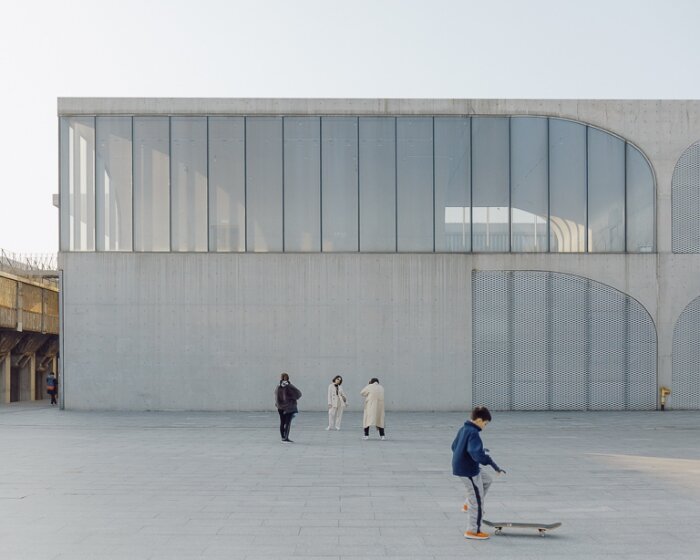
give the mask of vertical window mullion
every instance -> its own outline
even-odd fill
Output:
[[[360,147],[360,119],[358,115],[357,120],[357,192],[358,202],[357,225],[357,252],[362,252],[361,241],[361,225],[360,221],[361,215],[361,200],[360,177],[361,172]]]
[[[244,116],[243,127],[243,149],[244,153],[243,156],[244,178],[244,222],[243,226],[244,244],[244,252],[248,252],[248,224],[249,218],[247,194],[248,173],[247,172],[247,121],[248,117]]]
[[[168,156],[168,181],[169,203],[169,216],[168,220],[169,226],[169,251],[172,252],[173,248],[172,238],[173,234],[173,209],[172,174],[172,168],[173,162],[172,151],[172,116],[168,116],[168,145],[169,149]]]
[[[205,140],[206,180],[206,209],[205,213],[206,227],[206,247],[205,251],[210,252],[210,207],[209,209],[210,201],[210,163],[209,130],[209,115],[204,118],[206,123]]]

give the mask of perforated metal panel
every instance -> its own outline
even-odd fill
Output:
[[[656,408],[656,331],[651,317],[636,300],[608,286],[583,278],[559,273],[524,271],[474,271],[472,276],[473,300],[473,403],[498,410],[648,410]]]
[[[700,253],[700,142],[696,142],[683,153],[675,166],[672,181],[672,249],[674,253]]]
[[[678,319],[674,328],[672,363],[672,391],[669,402],[669,406],[674,409],[691,409],[696,410],[700,409],[700,297],[692,301],[684,310]]]

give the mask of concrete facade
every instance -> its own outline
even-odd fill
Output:
[[[59,99],[59,115],[157,114],[162,115],[540,115],[574,119],[612,132],[635,144],[648,157],[656,179],[656,254],[366,254],[60,253],[63,284],[63,361],[65,406],[69,408],[146,409],[255,410],[271,408],[272,389],[280,371],[288,371],[304,393],[304,409],[325,409],[325,388],[334,374],[343,374],[349,396],[355,395],[371,376],[379,377],[387,389],[388,407],[395,410],[461,410],[471,407],[471,270],[545,270],[577,275],[606,284],[638,300],[653,318],[658,334],[658,384],[670,386],[673,327],[680,313],[700,292],[700,255],[674,255],[671,251],[671,183],[674,166],[685,149],[700,138],[700,101],[508,100],[92,99]],[[350,401],[352,409],[360,406],[358,395]]]
[[[395,410],[461,410],[471,403],[471,270],[553,270],[590,277],[636,297],[655,319],[657,315],[654,256],[584,255],[526,255],[212,254],[96,254],[64,253],[64,274],[64,363],[80,363],[80,370],[64,370],[65,405],[70,408],[259,410],[269,408],[271,389],[279,372],[288,371],[305,394],[304,408],[325,409],[325,389],[331,377],[341,372],[349,395],[356,395],[370,377],[377,376],[387,388],[387,406]],[[670,385],[669,375],[659,381]],[[350,403],[358,407],[358,395]]]

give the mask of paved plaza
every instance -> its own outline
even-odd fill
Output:
[[[621,413],[497,413],[483,434],[485,444],[508,475],[496,478],[486,502],[487,518],[546,522],[563,521],[562,527],[540,539],[536,532],[509,532],[480,543],[463,539],[462,486],[450,471],[450,443],[466,415],[457,413],[387,413],[387,441],[361,441],[360,413],[346,413],[341,432],[327,432],[325,413],[300,413],[292,428],[293,445],[279,442],[276,413],[118,413],[61,411],[43,403],[0,406],[0,557],[4,560],[159,560],[303,558],[345,560],[366,558],[449,559],[480,558],[488,559],[595,558],[696,560],[700,539],[700,414],[679,412]]]

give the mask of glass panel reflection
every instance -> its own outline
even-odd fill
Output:
[[[95,134],[94,117],[67,117],[60,120],[60,142],[61,174],[60,187],[62,212],[61,217],[61,249],[71,251],[93,251],[95,247]]]
[[[65,251],[174,251],[427,252],[655,252],[655,179],[648,161],[638,149],[608,132],[562,118],[521,116],[441,117],[135,117],[60,117],[60,250]]]
[[[139,251],[170,251],[170,154],[169,121],[168,117],[133,117],[134,135],[134,250]]]
[[[284,117],[284,250],[295,252],[320,252],[320,117]]]
[[[206,117],[171,117],[171,167],[172,177],[171,198],[171,234],[172,238],[171,251],[206,251],[208,247],[207,238],[207,124]]]
[[[626,149],[626,217],[627,221],[626,234],[626,248],[627,252],[642,253],[654,252],[655,248],[654,244],[655,206],[654,178],[649,164],[640,151],[631,145],[627,144]]]
[[[129,251],[133,249],[132,236],[132,117],[96,117],[96,176],[97,220],[96,250],[101,251]]]
[[[397,118],[397,243],[398,251],[409,252],[433,252],[433,220],[433,123],[432,118]]]
[[[508,206],[492,206],[478,207],[476,206],[472,208],[473,229],[473,247],[475,252],[509,252],[509,210]]]
[[[323,251],[346,251],[353,252],[358,251],[358,119],[354,117],[322,117],[322,223]]]
[[[472,182],[473,209],[472,250],[478,252],[506,252],[510,250],[509,229],[509,176],[510,172],[509,153],[509,119],[505,117],[473,117],[472,122]]]
[[[435,139],[435,187],[435,250],[449,252],[468,252],[471,247],[471,186],[470,119],[463,117],[436,117],[434,121]]]
[[[511,119],[511,247],[513,252],[546,252],[548,248],[547,221],[548,207],[548,121],[544,118],[517,117]]]
[[[587,179],[586,162],[586,127],[579,123],[558,119],[549,119],[549,188],[550,210],[550,252],[586,252],[586,229],[586,183]]]
[[[244,117],[209,117],[209,251],[230,252],[245,252],[245,126]]]
[[[392,252],[396,251],[396,197],[395,118],[368,118],[359,118],[360,168],[360,251],[373,251]]]
[[[589,252],[621,252],[625,250],[625,210],[624,206],[625,196],[625,163],[624,142],[608,133],[589,127],[588,132],[588,200],[589,222]]]
[[[248,117],[246,121],[247,215],[247,250],[257,252],[273,251],[278,252],[283,251],[283,220],[282,117]]]

